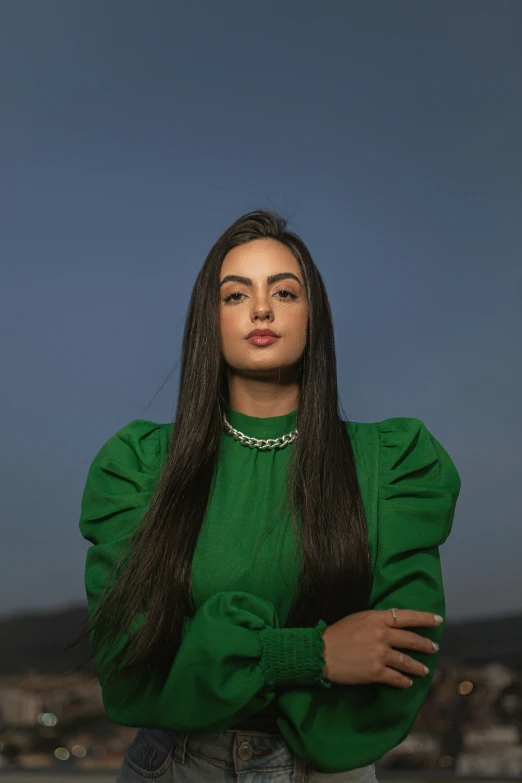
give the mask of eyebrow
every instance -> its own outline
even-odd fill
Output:
[[[298,282],[300,286],[302,286],[301,282],[297,276],[290,272],[281,272],[267,277],[267,283],[270,285],[284,279],[292,279]],[[224,277],[220,283],[220,287],[225,283],[231,281],[244,284],[252,287],[252,280],[247,277],[232,274]]]

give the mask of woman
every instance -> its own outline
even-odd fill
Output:
[[[82,501],[80,531],[93,545],[87,552],[85,579],[94,655],[108,718],[139,730],[126,755],[118,780],[236,781],[376,781],[374,762],[406,737],[427,694],[435,669],[444,598],[438,547],[449,535],[460,486],[458,471],[445,450],[418,418],[392,418],[376,423],[350,423],[339,416],[333,325],[324,284],[302,239],[286,229],[286,220],[271,211],[254,211],[238,219],[214,244],[196,280],[185,325],[176,423],[158,424],[142,419],[129,422],[104,444],[90,466]]]

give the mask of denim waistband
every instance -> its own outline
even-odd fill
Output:
[[[169,732],[175,741],[174,759],[182,765],[185,761],[185,752],[188,747],[190,752],[203,757],[221,766],[233,768],[236,775],[252,770],[293,770],[293,779],[295,783],[305,783],[307,766],[305,761],[295,755],[282,735],[248,730],[244,731],[234,729],[215,733],[201,734],[178,732]]]
[[[210,779],[218,781],[238,780],[240,775],[255,775],[260,782],[266,780],[291,780],[295,783],[367,783],[377,783],[374,764],[342,772],[324,773],[314,768],[294,753],[283,735],[251,730],[230,729],[221,732],[201,734],[141,727],[126,754],[124,764],[130,767],[139,780],[166,773],[170,765],[186,765],[183,779],[197,781]],[[128,780],[128,777],[118,777],[118,781]]]

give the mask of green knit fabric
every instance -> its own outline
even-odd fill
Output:
[[[332,683],[322,678],[322,670],[325,664],[323,657],[324,642],[322,636],[322,630],[328,626],[321,620],[314,628],[306,629],[297,628],[279,629],[267,628],[262,633],[263,650],[260,662],[265,672],[267,683],[271,685],[286,685],[319,684],[325,687],[331,687]]]
[[[317,770],[330,774],[371,764],[406,738],[427,694],[435,670],[437,655],[403,651],[430,667],[427,677],[414,677],[414,686],[404,690],[380,684],[345,686],[323,680],[323,619],[313,628],[284,628],[301,565],[293,525],[284,504],[285,477],[293,444],[268,451],[249,448],[224,432],[221,437],[218,465],[212,494],[198,538],[192,565],[192,589],[196,614],[185,619],[182,644],[168,673],[151,672],[130,682],[101,681],[103,700],[108,718],[122,725],[202,733],[233,729],[281,732],[293,751]],[[445,615],[445,605],[439,548],[450,533],[461,481],[452,459],[420,419],[392,418],[376,423],[345,422],[353,449],[366,520],[373,579],[371,609],[406,608]],[[145,512],[165,461],[173,425],[134,419],[108,439],[91,461],[82,500],[79,526],[82,536],[92,544],[86,554],[85,584],[89,610],[92,614],[115,558]],[[234,428],[256,438],[274,438],[298,427],[297,411],[263,420],[228,409],[227,418]],[[443,626],[414,630],[440,644]]]

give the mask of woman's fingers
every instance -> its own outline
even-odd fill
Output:
[[[429,613],[406,609],[395,609],[396,622],[391,609],[386,610],[374,610],[376,615],[380,615],[385,624],[391,627],[401,628],[404,627],[415,627],[426,626],[436,627],[440,625],[442,620],[435,619],[439,616]]]
[[[438,646],[432,640],[413,632],[396,629],[387,630],[387,641],[391,647],[411,649],[418,652],[427,653],[433,653],[438,650]]]
[[[423,664],[406,654],[394,649],[388,651],[385,660],[386,666],[395,668],[407,674],[424,677],[429,673],[429,669]]]
[[[401,688],[409,687],[413,677],[426,675],[424,664],[400,651],[406,649],[425,654],[437,651],[432,641],[419,633],[404,629],[408,627],[434,627],[439,624],[432,613],[403,609],[395,609],[396,623],[392,612],[388,610],[367,610],[349,615],[329,626],[323,631],[325,667],[325,675],[330,681],[348,685],[380,682]]]
[[[379,679],[380,683],[389,685],[393,687],[405,689],[411,687],[413,684],[413,680],[406,676],[401,674],[396,669],[388,667],[384,667],[381,677]]]

